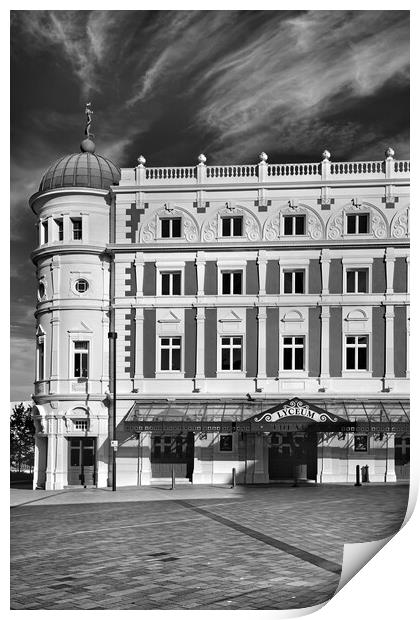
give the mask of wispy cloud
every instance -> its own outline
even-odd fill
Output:
[[[79,80],[82,94],[87,97],[94,91],[100,90],[101,65],[109,49],[107,43],[113,28],[113,21],[109,12],[95,11],[88,12],[80,11],[21,11],[19,17],[19,23],[25,35],[27,45],[31,45],[44,50],[49,47],[58,47],[69,63],[75,75]]]
[[[341,106],[345,107],[348,99],[371,95],[392,79],[408,81],[408,48],[406,42],[406,24],[386,13],[364,12],[350,13],[317,11],[271,25],[271,29],[258,38],[248,42],[208,69],[196,86],[199,90],[206,83],[206,99],[197,116],[197,123],[210,126],[217,135],[216,142],[210,146],[219,156],[231,154],[230,142],[235,141],[236,148],[241,151],[254,140],[264,138],[268,148],[280,139],[286,148],[294,148],[296,141],[308,138],[312,132],[307,130],[307,118],[317,127],[319,117],[329,114],[338,94],[342,96]],[[297,133],[290,134],[291,125]]]

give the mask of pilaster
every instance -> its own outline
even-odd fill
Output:
[[[134,376],[135,382],[140,381],[144,378],[143,369],[144,330],[144,313],[143,308],[136,308],[135,321],[135,365]],[[137,384],[136,382],[136,387],[140,387]]]
[[[152,473],[151,468],[151,452],[152,448],[151,433],[149,432],[143,432],[139,434],[139,473],[138,482],[139,486],[150,485]]]
[[[204,385],[205,373],[205,307],[197,307],[196,320],[196,330],[197,328],[196,337],[196,373],[194,381],[195,391],[199,391],[203,389]]]
[[[205,258],[203,252],[198,251],[196,255],[196,261],[195,259],[197,274],[197,296],[204,296],[204,286],[205,264]]]
[[[267,310],[265,306],[258,308],[258,313],[257,317],[258,321],[258,349],[257,382],[257,389],[261,387],[258,384],[258,380],[265,379],[267,378],[266,370],[267,342],[267,334],[266,330],[267,316]]]
[[[60,320],[57,315],[57,311],[53,310],[50,322],[51,326],[51,344],[50,373],[50,393],[58,393],[59,365],[59,352],[60,348],[59,337],[59,328]]]
[[[258,254],[257,261],[258,268],[259,290],[259,295],[266,295],[266,278],[267,262],[267,257],[266,251],[260,250]]]
[[[84,243],[87,243],[89,240],[89,214],[84,212],[81,213],[82,225],[82,238]]]
[[[47,456],[46,477],[45,490],[56,490],[55,479],[57,445],[56,422],[54,415],[47,415],[46,420],[48,437]]]
[[[63,220],[63,241],[67,243],[71,240],[71,234],[70,217],[69,213],[64,213],[62,214]]]
[[[386,295],[393,294],[394,290],[394,278],[395,256],[395,248],[387,248],[385,254],[386,278]]]
[[[136,252],[134,264],[135,265],[136,283],[136,297],[138,298],[142,297],[143,293],[144,268],[144,257],[142,252]]]
[[[391,379],[395,378],[394,365],[394,316],[395,318],[394,310],[394,306],[388,304],[385,311],[385,379]]]
[[[321,295],[329,295],[329,276],[331,259],[330,257],[330,253],[328,249],[323,249],[321,252],[321,256],[320,260],[321,264],[322,289]]]
[[[395,461],[395,433],[386,433],[386,466],[385,477],[384,482],[396,482]]]
[[[323,306],[321,310],[321,372],[320,376],[322,380],[330,377],[329,359],[330,347],[329,337],[330,331],[330,308],[327,306]]]

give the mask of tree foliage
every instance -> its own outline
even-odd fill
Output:
[[[34,460],[34,437],[35,429],[31,414],[31,406],[26,407],[22,402],[13,408],[10,419],[10,465],[17,468],[20,473],[22,466],[32,468]]]

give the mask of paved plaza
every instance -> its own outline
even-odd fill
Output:
[[[313,486],[295,488],[286,486],[248,487],[179,487],[172,491],[162,488],[121,489],[114,493],[108,489],[68,489],[64,491],[34,491],[16,488],[11,490],[11,609],[104,610],[177,609],[202,610],[253,609],[278,610],[312,606],[324,602],[333,595],[339,583],[344,543],[356,543],[380,539],[397,532],[404,519],[408,498],[408,486],[365,485],[358,488],[351,486]]]

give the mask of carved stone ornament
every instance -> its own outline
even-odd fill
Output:
[[[214,242],[219,236],[218,228],[219,224],[219,219],[224,216],[242,216],[244,225],[244,236],[246,237],[251,241],[256,241],[261,238],[259,225],[258,222],[252,214],[246,210],[239,208],[226,202],[226,206],[218,211],[211,220],[207,220],[202,227],[202,240],[206,242]]]
[[[169,204],[165,204],[163,209],[160,209],[149,217],[149,218],[143,225],[140,232],[140,242],[148,243],[155,242],[159,235],[159,228],[158,224],[160,216],[168,216],[168,212],[172,217],[181,217],[183,224],[183,238],[189,242],[197,242],[199,237],[197,225],[191,216],[186,211],[178,209],[172,208]]]
[[[281,234],[281,217],[285,214],[292,214],[297,215],[302,214],[306,216],[307,227],[306,225],[307,233],[312,239],[321,239],[323,236],[323,227],[320,219],[312,211],[297,204],[289,204],[289,206],[283,209],[278,213],[265,221],[263,236],[264,240],[273,241],[279,238]]]
[[[245,234],[249,240],[253,241],[257,241],[260,237],[259,229],[257,223],[255,219],[249,216],[245,218]]]
[[[216,240],[217,238],[217,219],[211,221],[207,221],[204,225],[202,231],[202,240],[206,242],[211,242]]]
[[[184,233],[185,239],[189,242],[194,242],[198,240],[198,232],[197,227],[193,221],[194,220],[190,219],[184,218],[183,222],[184,224],[183,229],[184,227]]]
[[[266,220],[264,227],[263,238],[264,240],[273,241],[280,237],[280,215],[278,212],[276,215]]]
[[[327,230],[327,239],[338,239],[343,236],[344,224],[344,215],[342,210],[331,217],[328,223]]]
[[[378,213],[372,215],[372,232],[375,238],[385,238],[387,235],[387,229],[386,224],[382,216]]]
[[[309,235],[312,239],[321,239],[323,235],[322,227],[320,221],[316,216],[312,215],[308,215],[307,222],[307,231]]]
[[[143,226],[141,231],[140,238],[140,242],[149,243],[155,240],[156,238],[156,221],[154,217],[153,219]]]
[[[391,237],[397,238],[401,238],[408,237],[409,231],[408,233],[409,215],[409,210],[408,208],[396,214],[392,221],[391,228]]]

